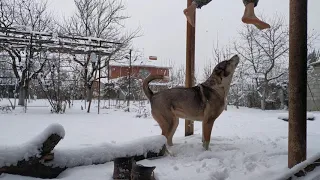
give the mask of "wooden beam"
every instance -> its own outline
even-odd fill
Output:
[[[0,27],[0,32],[2,32],[6,34],[10,34],[10,33],[18,35],[29,36],[33,35],[34,36],[50,37],[54,36],[52,32],[45,32],[31,31],[33,32],[27,31],[21,31],[14,28],[6,28]],[[69,39],[75,40],[79,40],[90,41],[96,43],[107,43],[116,44],[120,44],[122,43],[116,42],[108,41],[104,39],[100,38],[92,37],[84,37],[76,35],[64,35],[58,34],[58,38]]]
[[[31,46],[33,52],[44,51],[49,50],[47,51],[56,52],[74,54],[87,54],[91,52],[96,52],[100,55],[108,55],[116,48],[115,45],[121,45],[121,43],[108,41],[104,39],[92,37],[85,37],[68,35],[64,35],[58,34],[55,40],[52,33],[46,32],[26,31],[22,31],[12,28],[6,28],[0,27],[0,45],[5,47],[9,46],[13,48],[20,49],[24,49],[27,47]],[[90,52],[86,50],[90,48]]]
[[[103,46],[99,44],[89,44],[83,43],[76,41],[66,41],[63,39],[62,39],[58,42],[54,40],[50,39],[45,39],[47,40],[41,39],[33,38],[32,43],[33,45],[42,46],[48,45],[53,46],[61,45],[59,46],[66,45],[78,47],[81,46],[85,47],[100,48],[107,49],[112,48],[112,46],[106,45]],[[30,39],[22,38],[21,37],[5,36],[0,35],[0,42],[3,43],[9,44],[13,44],[30,45]]]
[[[290,0],[290,14],[289,45],[289,128],[288,151],[288,167],[291,168],[302,161],[306,160],[306,123],[307,115],[306,111],[307,75],[307,0]]]
[[[186,87],[190,87],[194,86],[194,80],[195,80],[194,76],[194,72],[195,66],[194,68],[195,54],[195,27],[193,27],[187,22],[186,42],[186,74],[185,85]],[[186,118],[185,123],[185,136],[193,135],[194,133],[194,126],[193,121],[187,120]],[[190,6],[192,2],[192,0],[187,0],[187,6]],[[196,11],[194,14],[194,18],[196,19]]]
[[[303,168],[300,169],[295,172],[293,176],[292,174],[287,180],[291,180],[298,177],[303,177],[310,173],[311,172],[316,168],[320,166],[320,159],[315,160],[317,161],[312,162],[308,162],[308,165]]]

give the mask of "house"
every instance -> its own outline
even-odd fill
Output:
[[[132,62],[131,67],[131,77],[136,79],[143,80],[149,75],[162,75],[170,77],[169,76],[169,71],[173,68],[166,66],[164,66],[160,64],[162,62],[152,60],[144,59]],[[110,63],[109,71],[110,75],[109,77],[110,79],[114,79],[122,77],[129,77],[130,67],[128,63],[129,62],[124,63],[118,62],[112,62],[114,63]],[[169,81],[167,80],[163,80],[158,82],[159,86],[159,82],[166,83]]]
[[[140,60],[132,62],[131,67],[131,76],[132,82],[138,83],[139,89],[141,90],[143,80],[151,74],[152,75],[163,75],[169,77],[170,73],[171,67],[160,65],[161,62],[152,60],[142,59],[144,60]],[[110,82],[114,84],[119,84],[119,80],[124,80],[129,78],[130,67],[128,63],[128,62],[123,63],[119,62],[112,62],[109,66],[109,74]],[[169,81],[170,80],[167,79],[163,80],[156,80],[150,83],[150,88],[154,91],[158,91],[162,89],[166,89],[168,86]],[[120,93],[118,97],[121,99],[124,99],[126,94],[128,90],[127,88],[120,88]],[[137,98],[137,96],[141,96],[142,95],[133,94],[134,97],[131,98]],[[130,87],[133,91],[134,87]],[[145,98],[144,93],[143,96]],[[142,93],[137,93],[140,94]]]
[[[148,64],[132,64],[131,67],[132,68],[131,73],[131,77],[144,80],[148,75],[160,75],[169,76],[170,67],[161,66],[157,66]],[[110,79],[113,79],[121,77],[129,76],[130,68],[128,64],[121,64],[117,63],[119,64],[110,64]]]

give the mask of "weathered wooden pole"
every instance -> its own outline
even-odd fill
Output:
[[[128,95],[127,99],[128,97],[127,102],[128,112],[130,112],[130,101],[131,87],[131,83],[132,67],[132,58],[131,60],[132,56],[131,58],[132,52],[131,48],[129,51],[129,76],[128,83],[129,81],[128,88]]]
[[[290,0],[290,10],[289,49],[289,125],[288,160],[288,167],[291,168],[306,159],[306,123],[307,119],[306,112],[306,103],[307,81],[307,0]]]
[[[195,66],[194,68],[195,54],[195,27],[193,27],[187,22],[186,42],[186,74],[185,85],[186,87],[190,87],[194,86],[194,72]],[[193,135],[194,131],[194,126],[193,121],[187,120],[186,118],[185,123],[185,136]],[[192,2],[192,0],[187,0],[187,6],[190,6]],[[195,18],[196,19],[196,12],[194,14],[194,20]],[[196,20],[195,20],[195,22],[196,24]]]

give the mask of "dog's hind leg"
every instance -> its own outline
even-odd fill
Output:
[[[156,120],[160,127],[162,131],[162,135],[166,137],[168,142],[168,135],[170,126],[169,124],[163,115],[160,115],[162,114],[152,112],[152,115],[155,120]]]
[[[178,118],[174,116],[170,118],[172,118],[172,123],[169,125],[171,125],[169,130],[167,139],[168,141],[168,145],[171,146],[173,145],[172,139],[175,132],[179,124],[179,118]]]

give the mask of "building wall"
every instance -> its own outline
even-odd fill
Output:
[[[159,74],[167,76],[169,76],[169,68],[158,67],[154,67],[136,66],[132,66],[132,77],[135,77],[140,79],[144,79],[150,74],[155,75],[159,75]],[[112,79],[121,77],[130,75],[129,74],[129,67],[127,66],[110,66],[110,78]]]
[[[308,81],[309,87],[307,87],[307,110],[310,111],[320,111],[320,66],[315,66],[313,71],[308,77]],[[310,90],[309,88],[310,86]]]
[[[145,79],[149,74],[156,75],[162,74],[161,75],[169,76],[169,68],[161,67],[156,67],[138,66],[132,66],[132,77],[138,78],[141,79]],[[129,75],[129,67],[125,66],[114,66],[110,65],[110,79],[116,79],[114,78],[124,77]],[[98,97],[99,87],[98,89],[98,85],[99,85],[98,80],[93,82],[92,86],[93,90],[93,96],[94,98]],[[165,85],[150,85],[152,89],[157,91],[167,87],[161,87]],[[101,92],[101,96],[102,96],[104,92],[105,84],[101,81],[100,88]],[[166,83],[169,81],[167,80],[163,80],[158,82],[162,83]],[[125,98],[121,93],[119,99],[125,99]]]

